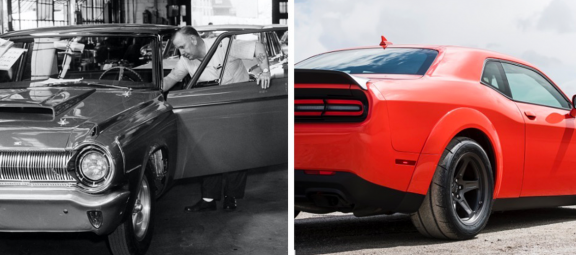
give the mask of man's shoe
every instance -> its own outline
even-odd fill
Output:
[[[185,212],[199,212],[210,211],[214,211],[217,209],[216,204],[216,203],[214,200],[210,202],[204,201],[206,200],[201,199],[200,201],[195,204],[191,206],[187,206],[184,208]]]
[[[232,211],[236,209],[237,205],[236,200],[234,197],[230,197],[226,196],[225,195],[224,202],[223,206],[224,210],[228,211]]]

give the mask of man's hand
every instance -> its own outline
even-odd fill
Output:
[[[262,89],[267,89],[268,87],[269,89],[271,76],[270,72],[264,72],[260,74],[259,74],[257,78],[257,85],[260,85]]]
[[[270,84],[271,74],[269,68],[269,64],[267,55],[263,45],[261,43],[257,42],[256,41],[255,48],[254,58],[258,61],[258,65],[262,70],[263,71],[257,78],[257,84],[261,86],[262,89],[266,89],[269,88]]]

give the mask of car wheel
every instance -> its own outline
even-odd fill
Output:
[[[299,210],[295,210],[294,214],[294,218],[295,218],[299,215],[300,211]]]
[[[494,182],[490,162],[486,153],[480,145],[470,138],[464,137],[456,137],[449,144],[445,150],[436,169],[433,179],[427,194],[419,210],[411,215],[411,220],[421,234],[430,237],[446,239],[467,239],[472,238],[476,235],[485,227],[491,211],[492,203]]]
[[[167,189],[167,174],[168,158],[164,155],[163,151],[159,149],[152,153],[150,157],[150,163],[153,168],[152,173],[154,173],[154,177],[155,197],[157,199],[161,197]]]
[[[140,184],[141,185],[136,200],[132,209],[132,216],[119,226],[113,233],[108,236],[108,242],[111,250],[114,255],[141,255],[145,254],[149,246],[153,234],[154,218],[155,190],[154,185],[154,179],[151,173],[151,164],[148,164],[145,175]]]

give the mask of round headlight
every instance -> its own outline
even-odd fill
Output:
[[[110,170],[110,164],[108,160],[104,154],[98,151],[90,151],[83,154],[79,162],[80,171],[86,178],[92,181],[99,181],[108,175],[108,173]]]

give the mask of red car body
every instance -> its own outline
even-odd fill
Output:
[[[430,188],[440,160],[449,143],[456,137],[467,137],[477,142],[489,158],[493,176],[493,210],[503,210],[576,204],[576,135],[574,135],[576,120],[571,113],[573,107],[571,102],[546,75],[529,63],[509,56],[485,50],[451,46],[431,46],[413,45],[371,47],[384,50],[409,48],[437,50],[437,55],[423,75],[379,74],[358,74],[350,75],[340,72],[295,68],[295,196],[296,210],[320,213],[335,211],[352,212],[358,216],[397,212],[414,213],[420,208]],[[563,99],[562,107],[554,107],[517,100],[483,80],[486,63],[512,68],[521,68],[537,74],[550,83]],[[335,98],[352,102],[364,101],[365,118],[354,121],[331,119],[326,108]],[[314,105],[314,100],[321,100],[325,108],[323,112],[299,111],[298,105]],[[510,78],[514,75],[502,72]]]

